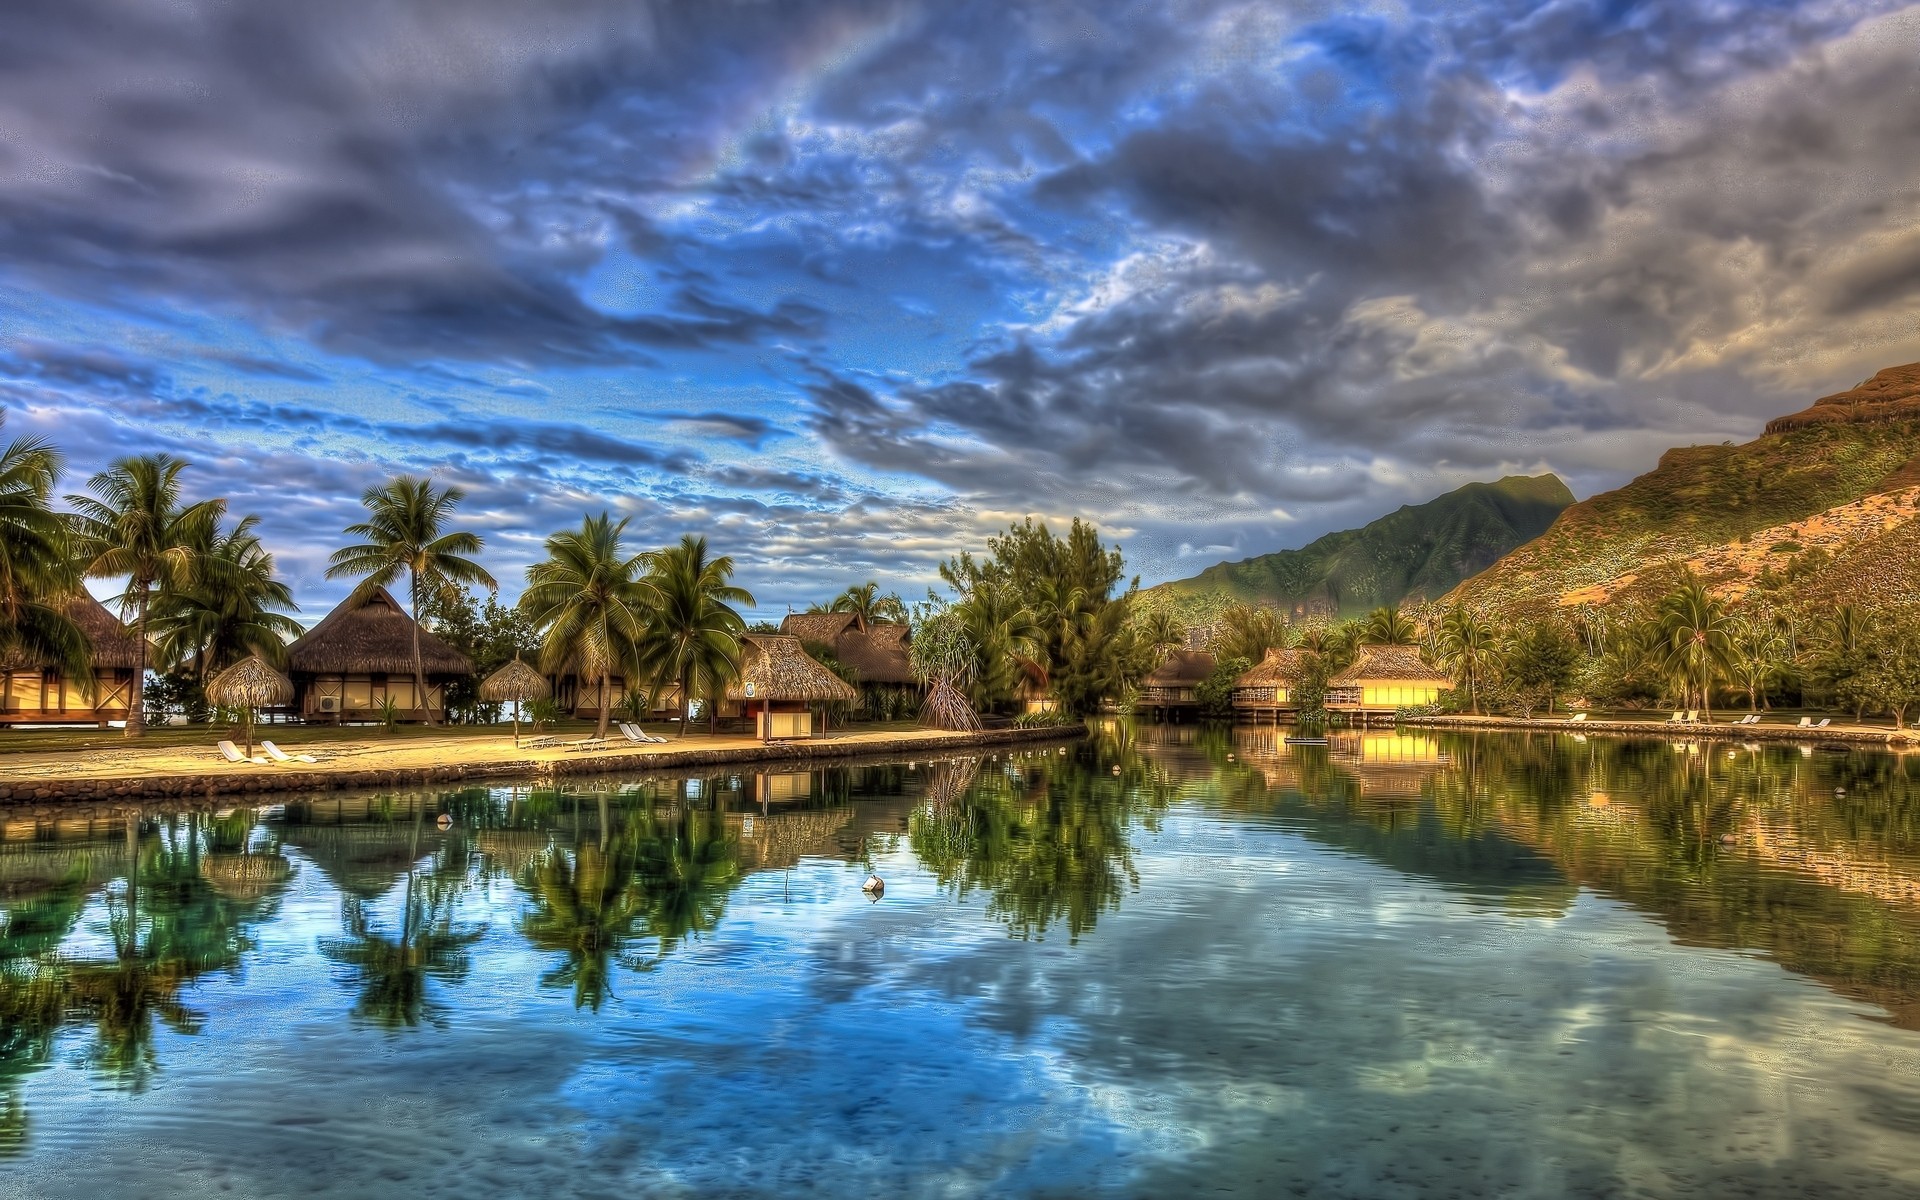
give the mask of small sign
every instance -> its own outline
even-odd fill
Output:
[[[756,686],[753,681],[745,681],[743,685],[743,690],[745,698],[750,699],[755,698]]]

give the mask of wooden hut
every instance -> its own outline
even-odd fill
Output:
[[[597,675],[583,676],[573,666],[565,670],[547,675],[552,698],[562,713],[581,720],[598,721],[601,701],[600,679]],[[640,681],[630,683],[623,672],[616,671],[609,676],[606,695],[609,709],[616,713],[628,712],[629,695],[636,692],[645,698],[646,714],[655,719],[677,718],[680,710],[678,685],[670,682],[650,688]]]
[[[745,635],[741,640],[740,675],[727,687],[726,700],[740,704],[756,736],[764,741],[814,737],[813,704],[835,701],[857,700],[857,691],[807,654],[798,637],[778,635]]]
[[[1434,704],[1450,682],[1447,676],[1424,663],[1417,647],[1408,645],[1362,645],[1353,663],[1330,678],[1324,706],[1331,713],[1342,713],[1361,722],[1380,716],[1391,718],[1400,707]]]
[[[451,680],[473,674],[472,662],[427,630],[418,631],[426,681],[426,696],[415,696],[413,641],[416,623],[385,588],[375,588],[362,599],[344,601],[288,649],[289,673],[294,685],[293,711],[308,721],[379,721],[385,701],[394,701],[401,720],[415,722],[444,715],[444,686]]]
[[[88,592],[81,591],[68,603],[67,614],[89,639],[92,649],[92,675],[90,679],[68,678],[59,668],[15,654],[0,657],[0,726],[91,723],[105,727],[109,721],[126,719],[139,690],[135,678],[141,659],[137,635]]]
[[[1237,717],[1252,720],[1270,719],[1277,723],[1281,716],[1298,714],[1299,706],[1294,694],[1303,670],[1305,653],[1299,650],[1274,647],[1266,651],[1262,661],[1236,679],[1233,695],[1233,707]]]
[[[1208,651],[1179,649],[1171,652],[1163,663],[1143,679],[1138,705],[1158,719],[1168,719],[1197,710],[1199,702],[1197,690],[1213,673],[1217,665],[1215,656]]]
[[[852,672],[857,689],[873,709],[872,698],[876,692],[898,692],[917,697],[919,686],[912,672],[910,657],[910,626],[897,622],[865,622],[857,614],[846,612],[788,614],[780,626],[780,633],[798,638],[805,647],[819,647]]]

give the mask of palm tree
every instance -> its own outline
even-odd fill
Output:
[[[1456,607],[1447,613],[1440,625],[1440,647],[1443,660],[1451,666],[1456,680],[1467,691],[1471,711],[1478,715],[1478,689],[1480,681],[1495,664],[1497,657],[1497,641],[1492,627],[1466,608]]]
[[[1219,622],[1220,636],[1214,648],[1218,660],[1242,659],[1250,663],[1260,663],[1269,649],[1286,646],[1290,630],[1286,617],[1276,609],[1246,604],[1234,604],[1221,611]]]
[[[52,510],[50,501],[63,463],[57,451],[39,439],[21,438],[0,449],[0,656],[56,666],[73,679],[91,679],[90,647],[83,631],[68,617],[65,602],[80,586],[72,565],[67,522]]]
[[[1048,678],[1043,632],[1029,609],[1022,605],[1011,587],[997,580],[982,580],[969,590],[952,609],[964,629],[975,656],[972,687],[980,704],[989,705],[1013,699],[1022,679],[1029,679],[1036,688],[1045,689]]]
[[[1418,633],[1414,622],[1399,610],[1398,605],[1387,605],[1374,609],[1365,619],[1360,630],[1360,643],[1367,645],[1410,645],[1415,643]]]
[[[905,607],[897,595],[879,595],[877,582],[870,580],[862,584],[851,586],[829,603],[828,611],[852,613],[856,618],[856,623],[863,629],[877,622],[903,622],[906,618]]]
[[[606,737],[611,709],[609,689],[613,669],[631,661],[649,620],[651,587],[640,579],[645,555],[629,555],[621,544],[628,518],[616,522],[605,513],[584,519],[580,530],[557,533],[546,540],[547,559],[528,568],[528,586],[519,603],[542,637],[541,658],[545,670],[559,674],[571,665],[583,679],[599,680],[598,736]]]
[[[347,527],[344,533],[367,540],[334,552],[326,577],[365,576],[353,596],[362,599],[375,588],[391,586],[405,573],[409,584],[412,617],[415,699],[432,725],[432,707],[428,704],[419,625],[422,589],[442,593],[463,582],[498,588],[492,577],[468,556],[477,554],[484,544],[479,534],[444,529],[451,512],[467,495],[457,485],[436,490],[428,478],[400,476],[381,487],[370,488],[361,497],[370,519]]]
[[[254,531],[259,519],[250,513],[229,531],[213,531],[206,543],[195,548],[202,563],[194,583],[164,599],[151,617],[161,661],[175,666],[190,662],[199,678],[254,653],[276,666],[283,665],[287,642],[300,636],[304,629],[288,614],[299,611],[288,586],[275,577],[273,556],[265,550]]]
[[[740,637],[745,631],[745,622],[731,604],[755,604],[752,594],[728,582],[735,568],[730,556],[709,559],[705,537],[684,536],[678,545],[644,555],[647,584],[652,590],[656,606],[639,645],[639,664],[658,681],[673,680],[679,687],[682,735],[686,731],[693,691],[697,685],[711,697],[738,671]]]
[[[1722,602],[1711,596],[1697,579],[1689,579],[1662,601],[1657,618],[1664,671],[1669,679],[1680,687],[1690,705],[1697,696],[1700,709],[1710,717],[1711,688],[1731,673],[1733,627]]]
[[[123,618],[133,615],[137,658],[125,734],[136,738],[144,732],[144,712],[141,700],[148,655],[148,621],[156,603],[194,584],[202,565],[198,547],[206,545],[225,510],[224,499],[183,504],[178,480],[187,462],[163,453],[123,459],[88,480],[89,495],[70,495],[75,548],[84,576],[102,578],[124,578],[127,586],[118,599]]]
[[[1734,682],[1749,695],[1749,712],[1757,712],[1766,692],[1785,673],[1786,645],[1778,622],[1764,616],[1735,620],[1730,645],[1729,674]]]
[[[608,993],[614,963],[641,970],[643,966],[625,952],[641,918],[640,897],[634,882],[635,855],[629,835],[608,839],[604,825],[599,843],[583,842],[570,854],[555,845],[521,873],[521,884],[535,904],[520,920],[520,931],[536,949],[565,954],[565,960],[539,979],[546,986],[572,985],[575,1008],[589,1007],[597,1011]]]

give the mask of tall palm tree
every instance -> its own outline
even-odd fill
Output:
[[[1465,607],[1456,607],[1447,613],[1440,625],[1440,647],[1443,660],[1451,666],[1456,681],[1467,690],[1471,711],[1478,715],[1478,688],[1480,682],[1496,663],[1497,641],[1492,627]]]
[[[973,586],[952,608],[964,628],[975,655],[973,686],[978,703],[989,705],[1013,699],[1023,677],[1042,690],[1049,681],[1043,631],[1030,610],[1024,606],[1012,588],[1000,580],[984,579]]]
[[[745,623],[732,604],[754,605],[752,594],[728,582],[735,568],[731,556],[709,558],[705,537],[684,536],[678,545],[646,554],[646,581],[653,591],[656,606],[640,643],[639,664],[657,681],[673,680],[678,686],[681,705],[681,729],[684,737],[695,686],[714,694],[738,671],[740,637],[745,631]]]
[[[557,674],[572,666],[582,679],[599,680],[598,736],[606,737],[610,713],[609,678],[616,668],[630,662],[646,628],[652,603],[652,588],[640,579],[646,556],[628,553],[621,543],[628,518],[616,522],[605,513],[584,519],[580,529],[558,533],[546,539],[547,558],[527,569],[528,586],[519,603],[541,635],[541,658],[544,669]]]
[[[1723,603],[1710,595],[1698,579],[1690,579],[1663,599],[1657,616],[1663,665],[1666,676],[1684,692],[1690,705],[1697,696],[1700,709],[1709,715],[1712,686],[1731,675],[1733,626]]]
[[[75,548],[84,576],[125,579],[127,585],[118,600],[124,620],[130,614],[135,624],[136,664],[125,735],[138,738],[144,731],[142,693],[148,657],[148,623],[156,602],[194,584],[203,563],[198,548],[207,544],[225,509],[225,500],[214,499],[184,504],[178,478],[188,463],[170,455],[156,454],[123,459],[88,480],[89,495],[69,495]]]
[[[829,603],[828,611],[853,613],[858,625],[863,629],[877,622],[900,622],[906,619],[905,607],[897,595],[880,595],[877,581],[870,580],[864,583],[850,587]]]
[[[1413,620],[1401,612],[1397,605],[1386,605],[1375,609],[1366,617],[1361,627],[1360,640],[1363,645],[1410,645],[1416,642],[1418,631]]]
[[[1778,624],[1764,614],[1734,621],[1730,644],[1729,674],[1734,683],[1748,694],[1750,712],[1757,712],[1769,688],[1783,676],[1787,660],[1786,643]]]
[[[333,553],[328,578],[365,576],[353,595],[360,599],[376,588],[394,585],[404,574],[408,580],[412,618],[415,698],[430,725],[434,716],[427,695],[419,625],[422,590],[442,593],[463,582],[497,589],[494,578],[469,557],[482,550],[483,538],[469,531],[448,531],[445,526],[453,510],[467,493],[456,485],[437,490],[426,477],[399,476],[383,486],[368,489],[361,497],[370,519],[347,527],[343,532],[366,540]]]
[[[73,569],[67,522],[51,508],[51,498],[63,464],[57,451],[39,439],[21,438],[0,449],[0,657],[56,666],[73,679],[91,679],[90,647],[83,631],[68,617],[65,601],[81,586]]]
[[[304,629],[289,614],[299,611],[287,584],[275,576],[274,560],[255,532],[259,517],[249,514],[228,531],[213,530],[206,543],[196,548],[202,567],[192,585],[178,590],[156,607],[152,620],[161,661],[175,666],[190,663],[200,679],[252,653],[277,666],[283,666],[287,642],[300,636]]]

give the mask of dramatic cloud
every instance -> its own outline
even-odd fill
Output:
[[[1554,468],[1583,493],[1620,482],[1673,443],[1751,436],[1768,417],[1920,352],[1920,9],[1867,2],[1625,5],[1597,0],[1341,6],[1196,0],[1037,4],[447,0],[141,4],[67,0],[12,5],[0,54],[0,394],[10,425],[58,439],[82,475],[121,453],[166,448],[196,461],[199,486],[256,512],[312,607],[335,595],[318,570],[361,490],[394,470],[434,471],[467,487],[504,579],[515,579],[547,533],[601,507],[630,514],[649,540],[708,531],[773,613],[871,575],[916,592],[939,559],[1019,514],[1095,517],[1151,579],[1306,539],[1477,477]]]

